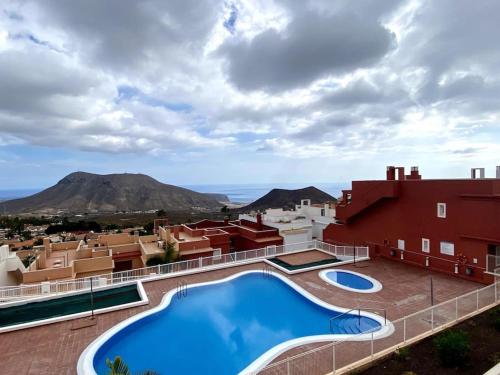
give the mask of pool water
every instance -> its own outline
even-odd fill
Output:
[[[364,277],[351,273],[340,271],[332,271],[325,274],[329,279],[340,284],[348,287],[354,289],[363,290],[367,290],[371,289],[375,286],[371,281]]]
[[[345,314],[333,320],[330,332],[330,319],[342,313],[319,305],[310,300],[279,278],[259,272],[249,272],[224,282],[188,288],[187,297],[179,298],[173,296],[169,304],[161,310],[137,320],[114,334],[98,348],[93,358],[93,366],[98,374],[107,374],[106,358],[112,359],[120,355],[133,373],[148,370],[170,375],[181,374],[237,374],[270,349],[286,341],[307,336],[338,334],[356,334],[376,329],[382,325],[370,317],[362,316],[358,322],[358,314]]]
[[[84,293],[75,295],[37,302],[31,302],[4,308],[0,308],[0,327],[8,326],[62,316],[83,312],[91,310],[91,300],[90,293]],[[94,310],[139,301],[141,300],[136,284],[118,288],[113,288],[94,292]]]

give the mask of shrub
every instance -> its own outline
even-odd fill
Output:
[[[470,349],[470,344],[468,335],[463,331],[454,330],[456,331],[447,331],[441,334],[433,340],[434,346],[441,362],[444,367],[450,367],[463,366],[467,362]]]
[[[399,361],[404,361],[408,359],[409,357],[409,353],[410,351],[408,347],[404,347],[397,349],[395,352],[395,359]]]
[[[146,261],[146,266],[150,267],[152,266],[161,265],[159,264],[164,264],[162,257],[158,256],[150,258]]]
[[[488,357],[488,358],[493,365],[494,366],[500,363],[500,352],[496,352],[492,354]]]
[[[500,332],[500,316],[499,316],[495,318],[494,322],[494,326],[496,330],[496,331]]]

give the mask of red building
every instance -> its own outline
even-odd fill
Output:
[[[381,256],[485,283],[493,282],[491,274],[486,273],[486,262],[487,254],[500,256],[500,170],[497,166],[497,178],[484,178],[484,169],[480,170],[480,178],[476,178],[475,169],[470,179],[422,179],[417,167],[412,167],[410,175],[405,175],[403,167],[387,167],[387,180],[361,181],[352,181],[352,190],[345,190],[336,208],[337,223],[328,225],[323,234],[325,242],[340,244],[369,245],[371,257]]]
[[[168,238],[175,243],[180,255],[184,259],[192,259],[209,256],[216,256],[222,254],[226,254],[230,252],[250,250],[273,245],[283,245],[283,239],[279,234],[278,229],[266,226],[262,222],[261,216],[259,214],[257,222],[253,222],[246,220],[240,220],[232,221],[226,220],[222,221],[204,220],[194,223],[166,227],[169,231]]]

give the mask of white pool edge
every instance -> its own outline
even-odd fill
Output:
[[[340,269],[334,268],[336,269],[326,269],[319,272],[319,277],[326,282],[339,288],[349,291],[359,293],[375,293],[381,291],[383,288],[382,284],[377,280],[370,276],[357,272],[349,270],[344,269]],[[343,272],[352,274],[363,278],[369,281],[373,284],[373,287],[369,289],[358,289],[349,287],[332,280],[326,274],[330,272]]]
[[[275,358],[284,352],[294,347],[315,342],[342,340],[364,341],[371,340],[372,337],[377,339],[389,336],[394,332],[394,326],[388,319],[385,323],[381,316],[361,310],[360,315],[375,320],[381,324],[380,329],[372,333],[354,335],[336,334],[309,336],[286,341],[270,349],[255,360],[248,366],[239,373],[242,374],[251,374],[263,368]],[[144,317],[148,316],[167,308],[177,291],[176,289],[172,289],[164,295],[161,302],[155,307],[149,310],[144,311],[125,320],[112,327],[106,331],[89,344],[80,356],[77,365],[77,375],[97,375],[93,365],[93,360],[96,353],[103,344],[118,332]],[[316,297],[284,276],[276,273],[272,273],[272,277],[277,277],[295,290],[314,303],[329,310],[335,310],[331,313],[341,313],[348,312],[350,309],[329,304]],[[226,282],[247,274],[256,273],[265,274],[265,272],[258,270],[241,271],[225,278],[212,281],[187,285],[187,289],[222,283]]]
[[[120,285],[119,287],[111,285],[103,286],[94,288],[94,293],[105,290],[112,289],[117,289],[135,284],[141,300],[122,304],[94,310],[94,315],[104,314],[109,312],[121,310],[148,304],[149,300],[141,282],[137,281],[131,281]],[[35,327],[60,322],[92,316],[92,310],[88,310],[82,312],[54,317],[2,327],[0,329],[0,334],[3,333]],[[83,294],[90,294],[90,288],[89,290],[77,291],[66,293],[62,297],[57,295],[44,296],[30,299],[25,301],[11,301],[4,305],[0,309],[4,308],[41,302]]]

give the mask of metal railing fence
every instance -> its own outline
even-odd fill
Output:
[[[315,249],[322,250],[336,256],[346,259],[355,258],[360,259],[368,257],[368,248],[364,247],[340,246],[332,245],[316,240],[291,244],[267,246],[263,248],[256,249],[193,259],[113,273],[108,273],[96,276],[80,278],[71,280],[48,281],[35,284],[5,287],[0,287],[0,303],[6,301],[27,299],[45,295],[51,295],[89,289],[92,280],[93,286],[100,286],[123,283],[133,280],[143,280],[161,275],[170,275],[174,276],[178,274],[193,273],[214,268],[231,267],[246,262],[255,261],[288,253],[299,252]]]
[[[392,322],[394,329],[394,333],[387,337],[377,339],[374,335],[375,332],[371,332],[371,339],[363,341],[341,340],[322,345],[318,344],[318,347],[273,362],[254,374],[269,375],[335,374],[342,374],[351,371],[356,367],[355,363],[365,363],[374,359],[379,354],[384,354],[404,345],[418,340],[443,329],[457,322],[483,310],[500,304],[500,280],[495,283],[403,317]]]

